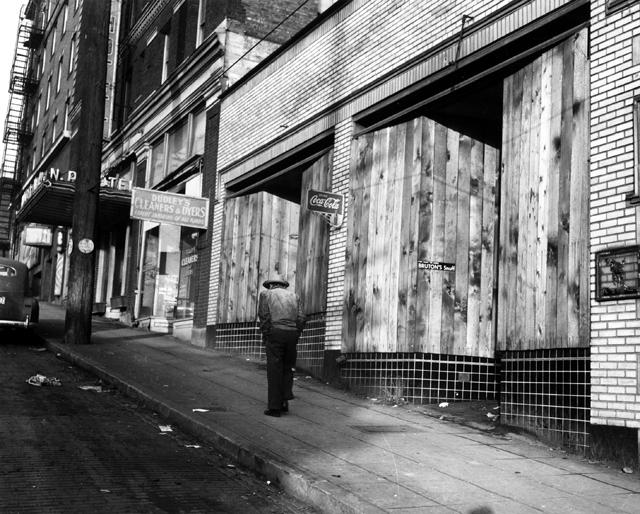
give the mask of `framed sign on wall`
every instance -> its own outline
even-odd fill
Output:
[[[640,298],[640,277],[639,273],[640,251],[640,246],[630,246],[621,248],[611,249],[599,252],[595,254],[596,276],[596,300],[601,301],[624,299]]]

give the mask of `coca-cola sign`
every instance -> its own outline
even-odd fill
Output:
[[[343,210],[343,196],[344,195],[310,189],[307,196],[307,209],[311,211],[333,214],[342,214]]]

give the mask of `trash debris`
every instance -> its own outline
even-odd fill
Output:
[[[194,408],[193,407],[192,412],[209,412],[209,409],[198,408]]]
[[[493,420],[498,418],[500,416],[498,415],[493,414],[489,412],[485,415],[490,419]]]
[[[51,377],[51,378],[45,376],[40,374],[35,375],[30,377],[25,381],[29,384],[34,386],[39,387],[43,385],[52,386],[60,386],[62,385],[59,379]]]
[[[171,426],[169,425],[159,425],[159,427],[160,431],[164,433],[167,432],[172,432],[173,430]]]
[[[188,448],[192,448],[197,449],[201,448],[201,446],[196,444],[186,444],[185,447]]]
[[[235,468],[236,466],[232,464],[227,464],[226,467],[229,468]]]
[[[268,479],[266,482],[267,485],[270,485],[271,483],[270,479],[269,481]]]
[[[623,467],[622,469],[623,473],[628,474],[633,474],[634,471],[633,470],[631,467]]]
[[[87,391],[93,391],[97,393],[101,393],[104,392],[102,386],[98,385],[97,386],[93,385],[87,385],[83,386],[78,386],[79,389]]]
[[[100,492],[105,493],[109,493],[112,492],[108,489],[100,489]]]
[[[438,406],[438,407],[442,408],[446,408],[450,405],[449,404],[448,402],[441,402]]]
[[[341,478],[341,475],[337,474],[333,474],[331,475],[332,477]]]
[[[28,350],[36,352],[43,352],[47,351],[47,349],[43,347],[29,347]]]
[[[491,410],[496,410],[500,409],[500,408],[499,404],[498,406],[495,407]]]

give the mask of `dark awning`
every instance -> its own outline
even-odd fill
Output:
[[[75,193],[75,187],[73,183],[55,182],[47,187],[43,184],[38,187],[18,212],[16,216],[18,222],[31,222],[49,225],[72,226],[72,220],[73,198]],[[131,201],[131,192],[125,190],[101,189],[99,198],[98,221],[99,226],[106,227],[128,221]]]

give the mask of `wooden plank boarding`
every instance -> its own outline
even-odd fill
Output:
[[[458,182],[458,201],[457,208],[458,224],[456,258],[456,270],[454,312],[454,342],[453,353],[457,355],[463,355],[466,347],[468,315],[469,250],[470,191],[470,180],[471,150],[472,142],[470,138],[464,135],[460,136]]]
[[[417,250],[418,260],[426,261],[431,259],[432,218],[433,200],[433,166],[435,131],[435,123],[430,120],[426,120],[423,124],[422,141],[421,145],[422,155],[418,221],[418,246]],[[428,325],[430,304],[429,304],[431,281],[430,271],[418,269],[417,274],[416,329],[416,343],[422,348],[428,346],[429,336],[429,329]]]
[[[447,135],[447,160],[445,172],[446,178],[445,230],[444,237],[444,262],[456,262],[458,219],[458,184],[459,136],[455,131],[449,131]],[[441,353],[450,354],[454,351],[454,312],[456,271],[447,271],[443,272],[441,326]]]
[[[444,258],[445,215],[446,195],[447,134],[447,129],[443,125],[435,124],[433,183],[432,244],[431,259],[438,262],[442,262]],[[441,353],[441,343],[443,288],[443,272],[431,273],[430,307],[428,323],[429,331],[428,351],[434,353]]]
[[[497,179],[499,158],[498,151],[488,146],[484,146],[484,168],[482,189],[481,193],[482,197],[481,258],[480,285],[479,330],[478,356],[493,357],[494,353],[495,329],[494,315],[495,311],[495,296],[494,281],[496,265],[496,254],[495,250],[497,238],[495,222],[498,218],[498,208],[496,202]]]
[[[514,333],[516,348],[521,349],[527,348],[523,338],[526,333],[526,319],[528,315],[526,299],[527,295],[527,272],[529,267],[528,258],[528,209],[529,201],[528,197],[530,181],[529,158],[530,134],[532,121],[531,116],[532,76],[533,68],[531,63],[524,68],[522,102],[522,114],[519,127],[520,143],[520,149],[517,158],[519,162],[518,170],[519,182],[517,230],[518,230],[517,246],[516,283],[517,293],[513,316],[515,322]]]
[[[481,292],[482,223],[483,187],[484,145],[472,140],[470,157],[469,210],[469,277],[467,311],[467,326],[466,343],[464,355],[474,354],[478,350],[480,339],[480,323],[481,313],[480,308]]]
[[[573,46],[566,41],[563,45],[563,76],[561,92],[562,94],[561,151],[559,185],[558,222],[558,271],[557,294],[558,298],[557,307],[557,337],[559,346],[567,347],[569,343],[567,330],[569,322],[568,313],[568,267],[569,249],[570,211],[571,170],[573,129],[573,123],[571,118],[573,99]]]
[[[548,233],[548,201],[547,194],[549,175],[549,165],[551,158],[551,103],[553,83],[552,52],[545,52],[541,58],[540,115],[538,166],[538,213],[536,231],[538,244],[537,246],[535,275],[537,286],[535,302],[535,329],[536,347],[541,348],[546,346],[546,315],[547,293],[547,255]]]

